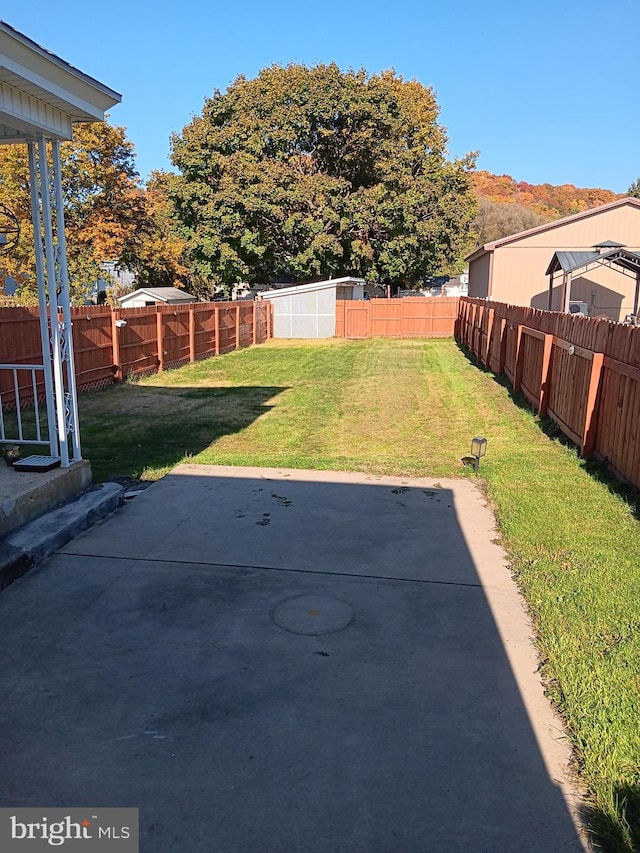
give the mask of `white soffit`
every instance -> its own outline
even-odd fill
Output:
[[[0,142],[17,142],[32,139],[39,134],[58,139],[70,139],[72,135],[71,122],[104,120],[106,111],[121,101],[121,96],[110,88],[80,71],[33,41],[4,22],[0,21]]]

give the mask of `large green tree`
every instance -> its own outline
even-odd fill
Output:
[[[396,284],[412,283],[424,275],[457,271],[473,242],[472,222],[477,208],[468,173],[474,159],[451,160],[447,158],[445,130],[437,122],[439,110],[433,91],[414,81],[405,81],[393,71],[371,76],[363,71],[343,72],[334,64],[311,67],[296,64],[266,68],[252,81],[239,76],[224,94],[218,91],[205,102],[203,112],[173,138],[173,161],[180,173],[171,189],[194,273],[224,286],[238,281],[263,282],[284,274],[299,279],[355,274]]]
[[[176,176],[171,173],[160,171],[153,171],[148,179],[144,194],[144,216],[140,218],[138,227],[125,243],[120,257],[123,264],[135,272],[138,286],[184,286],[189,288],[191,277],[183,259],[184,251],[184,243],[178,232],[175,214],[169,192],[170,187]]]

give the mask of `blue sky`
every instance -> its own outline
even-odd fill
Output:
[[[537,0],[523,3],[518,0],[458,0],[391,2],[352,0],[284,0],[232,2],[117,0],[103,3],[75,0],[30,0],[0,11],[1,18],[40,44],[122,94],[123,102],[112,111],[111,121],[124,127],[136,148],[138,168],[144,178],[152,168],[169,168],[169,137],[200,112],[205,98],[217,88],[224,90],[239,73],[252,78],[266,65],[294,61],[308,64],[336,61],[342,69],[363,67],[371,73],[390,68],[435,89],[452,156],[480,150],[477,167],[532,183],[568,183],[623,192],[640,174],[640,116],[636,108],[640,65],[635,54],[635,34],[640,23],[639,0]]]

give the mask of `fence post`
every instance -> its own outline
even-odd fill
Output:
[[[164,356],[163,333],[163,314],[157,310],[156,313],[157,341],[158,371],[159,372],[164,372]]]
[[[500,323],[500,349],[498,371],[498,375],[500,376],[504,374],[506,358],[507,334],[506,335],[507,323],[506,318],[501,318]]]
[[[482,338],[482,326],[484,315],[484,306],[478,306],[476,313],[475,331],[474,338],[474,353],[478,362],[481,362],[482,356],[482,348],[481,344]]]
[[[114,382],[121,382],[123,378],[122,369],[120,347],[119,328],[116,321],[120,319],[119,312],[115,309],[111,309],[111,327],[114,376]]]
[[[257,304],[254,298],[252,305],[252,343],[255,345],[257,342]]]
[[[597,420],[596,416],[597,408],[598,394],[604,359],[604,354],[599,352],[594,352],[592,360],[585,410],[585,421],[582,439],[581,453],[583,457],[587,457],[591,455],[595,444]]]
[[[494,322],[495,309],[489,307],[488,312],[487,335],[487,343],[484,360],[485,366],[491,369],[491,339]]]
[[[339,314],[342,309],[342,301],[336,298],[336,307],[335,322],[334,333],[336,337],[338,333],[338,328],[341,321]]]
[[[219,305],[214,304],[214,324],[215,346],[215,355],[220,355],[220,332],[219,309]]]
[[[240,348],[240,304],[238,301],[236,304],[236,321],[235,325],[236,343],[236,349]]]
[[[538,413],[541,417],[546,415],[548,408],[550,392],[550,369],[553,341],[553,335],[549,334],[545,334],[544,339],[542,363],[541,376],[540,395],[538,409]]]
[[[267,341],[272,337],[272,304],[270,300],[267,300],[267,318],[266,316],[267,324]]]
[[[477,344],[478,332],[478,320],[480,312],[480,305],[474,305],[472,315],[471,338],[471,350],[474,356],[478,359],[478,348]]]
[[[468,350],[472,352],[473,327],[475,307],[475,304],[470,304],[469,309],[466,326],[466,338],[465,342]]]
[[[189,307],[189,354],[191,363],[195,362],[195,308],[192,303]]]
[[[522,345],[522,333],[523,327],[518,323],[517,329],[515,363],[514,378],[513,389],[514,393],[518,393],[521,387],[523,368],[524,347]]]

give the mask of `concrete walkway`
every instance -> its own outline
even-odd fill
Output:
[[[332,473],[183,465],[0,594],[2,636],[0,714],[0,806],[139,806],[142,851],[150,853],[337,853],[467,853],[584,850],[571,818],[573,799],[563,780],[568,756],[561,728],[542,695],[527,623],[480,491],[469,481],[415,480]]]

